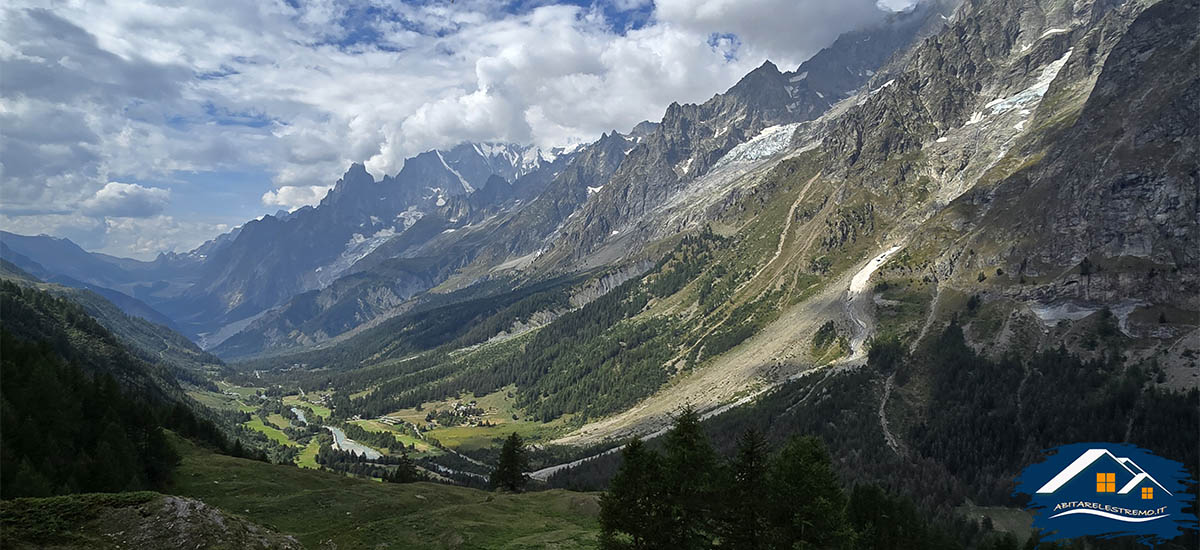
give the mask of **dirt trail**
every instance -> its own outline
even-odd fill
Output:
[[[893,451],[902,456],[904,455],[903,445],[900,441],[890,430],[886,414],[886,406],[892,390],[894,386],[895,373],[891,373],[886,380],[882,399],[880,405],[878,414],[881,427],[886,443]]]
[[[753,281],[774,263],[782,254],[787,238],[790,233],[796,210],[802,201],[807,195],[812,184],[822,175],[818,173],[808,180],[798,194],[796,199],[790,207],[785,224],[780,236],[775,253],[770,260],[763,265],[751,278],[741,285],[739,285],[738,290]]]
[[[792,223],[795,215],[795,211],[807,195],[811,185],[822,175],[818,173],[808,180],[798,193],[797,197],[791,206],[784,227],[781,232],[774,255],[749,278],[734,289],[733,295],[737,296],[740,292],[753,282],[769,268],[782,254],[788,237],[791,232]],[[732,311],[725,315],[720,321],[711,325],[696,341],[698,346],[702,344],[706,338],[727,322],[732,315]],[[690,348],[681,351],[670,363],[678,362],[690,352]]]

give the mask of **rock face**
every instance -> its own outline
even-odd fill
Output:
[[[1108,37],[1107,54],[1091,92],[1072,124],[1048,142],[1043,161],[1003,181],[988,198],[988,208],[977,224],[1001,232],[1008,247],[998,260],[1016,273],[1023,268],[1049,274],[1063,269],[1076,271],[1036,290],[1025,289],[1043,300],[1075,296],[1081,289],[1064,289],[1064,283],[1078,278],[1078,266],[1085,260],[1100,268],[1086,275],[1083,299],[1106,303],[1135,299],[1150,303],[1168,303],[1187,310],[1200,310],[1200,252],[1194,244],[1200,241],[1200,171],[1195,160],[1200,157],[1200,109],[1200,45],[1193,26],[1200,13],[1194,1],[1166,0],[1144,10],[1122,35]]]
[[[279,534],[244,520],[232,517],[195,499],[144,493],[124,493],[113,495],[77,495],[39,499],[19,499],[4,503],[5,516],[15,523],[5,525],[3,540],[5,548],[22,549],[44,548],[75,549],[138,549],[183,548],[287,550],[299,550],[304,547],[292,537]],[[67,520],[72,529],[46,530],[44,525],[58,525]]]
[[[954,2],[924,2],[912,11],[895,15],[876,27],[847,33],[791,72],[781,72],[770,60],[744,77],[724,94],[719,94],[702,104],[671,104],[656,128],[642,127],[646,135],[604,187],[563,230],[565,236],[557,245],[570,248],[565,257],[577,259],[593,250],[599,243],[663,202],[689,182],[707,173],[731,149],[754,138],[767,127],[816,119],[868,81],[889,58],[904,51],[914,39],[953,8]]]

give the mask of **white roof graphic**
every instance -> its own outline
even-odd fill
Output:
[[[1117,457],[1105,449],[1089,449],[1082,454],[1066,468],[1035,492],[1043,494],[1052,493],[1056,491],[1080,473],[1102,457],[1108,456],[1128,471],[1134,477],[1116,493],[1121,494],[1127,494],[1145,480],[1151,481],[1169,495],[1173,494],[1130,459],[1123,457]]]

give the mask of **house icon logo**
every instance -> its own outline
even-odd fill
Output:
[[[1177,537],[1186,529],[1196,529],[1196,516],[1183,512],[1193,498],[1186,490],[1190,481],[1188,472],[1177,462],[1158,457],[1136,446],[1121,444],[1085,443],[1064,446],[1047,452],[1047,458],[1041,463],[1030,466],[1019,476],[1016,494],[1029,496],[1028,509],[1035,513],[1034,527],[1043,530],[1043,540],[1049,541],[1090,535],[1104,538],[1132,536],[1149,545]]]

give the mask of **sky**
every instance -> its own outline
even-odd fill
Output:
[[[769,58],[786,71],[831,43],[839,33],[877,21],[883,9],[904,9],[913,0],[511,0],[374,0],[38,1],[10,0],[0,7],[0,230],[67,237],[89,250],[149,260],[162,251],[184,252],[252,218],[317,202],[352,162],[363,162],[375,177],[398,172],[406,156],[467,141],[501,141],[550,147],[592,141],[608,130],[627,131],[641,120],[659,120],[670,102],[703,102]]]

